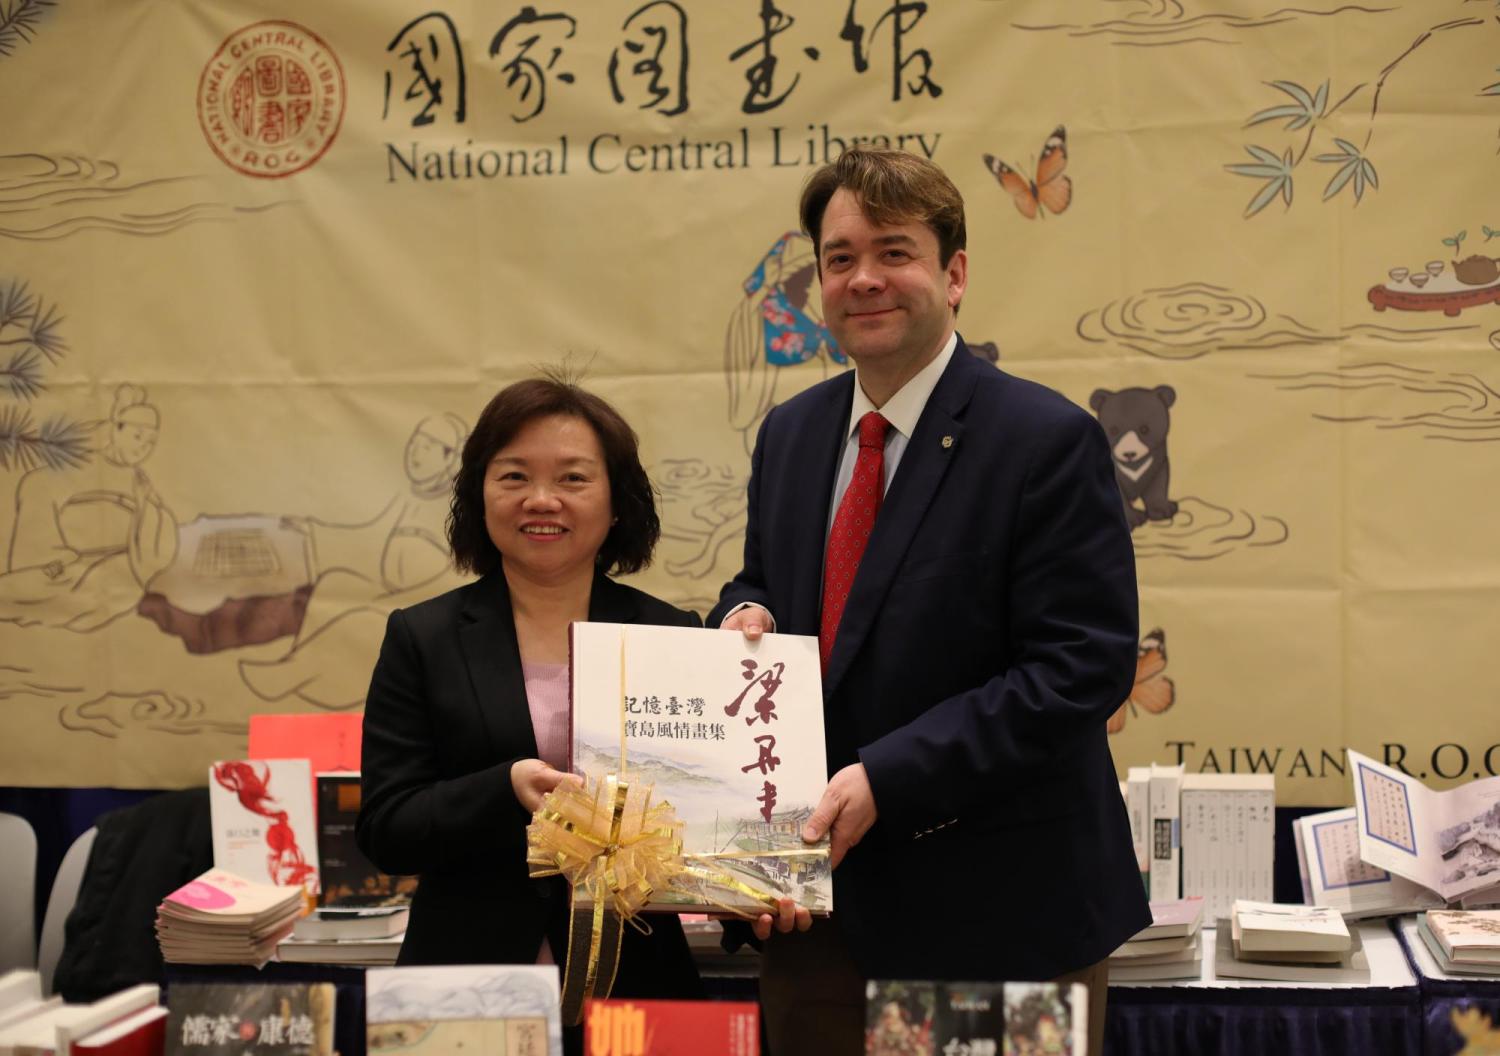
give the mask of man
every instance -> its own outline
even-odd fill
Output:
[[[753,455],[744,564],[707,621],[757,638],[763,630],[820,635],[830,784],[803,833],[810,840],[831,835],[835,914],[816,923],[788,903],[755,925],[765,945],[761,993],[772,1054],[861,1052],[864,978],[1075,979],[1093,984],[1100,1036],[1107,954],[1149,922],[1104,725],[1131,688],[1138,642],[1133,554],[1105,437],[1090,415],[1050,390],[1005,374],[970,354],[953,328],[968,279],[962,197],[940,169],[908,153],[852,150],[813,175],[801,196],[801,221],[817,249],[825,322],[856,367],[772,409],[762,424]]]

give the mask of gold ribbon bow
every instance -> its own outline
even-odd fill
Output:
[[[651,803],[651,785],[640,789],[612,773],[597,781],[580,785],[568,781],[547,795],[528,826],[528,864],[531,877],[564,876],[572,886],[570,927],[562,996],[563,1016],[570,1025],[581,1022],[584,1001],[596,993],[607,997],[614,983],[626,921],[647,935],[650,927],[635,918],[656,892],[676,888],[708,901],[725,912],[751,919],[761,910],[775,914],[778,907],[776,895],[745,882],[713,864],[715,859],[743,857],[805,857],[828,854],[826,846],[797,851],[683,855],[679,823],[669,802]],[[719,896],[733,893],[757,906],[756,914]]]

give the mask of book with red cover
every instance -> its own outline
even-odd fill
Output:
[[[592,1056],[759,1056],[758,1006],[752,1002],[607,999],[587,1001],[585,1025],[587,1051]]]
[[[153,1006],[73,1041],[71,1049],[73,1056],[163,1056],[165,1045],[165,1034],[168,1012],[165,1006]]]

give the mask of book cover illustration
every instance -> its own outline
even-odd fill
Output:
[[[213,763],[209,775],[214,865],[253,880],[280,885],[300,885],[312,895],[318,891],[318,863],[312,801],[310,762],[305,759],[236,760]]]
[[[1087,1044],[1087,989],[1079,985],[1065,987],[1055,983],[999,982],[949,982],[874,980],[867,983],[865,1056],[1054,1056],[1083,1056]]]
[[[166,1056],[316,1056],[333,1056],[333,1022],[335,987],[330,983],[278,984],[206,984],[174,983],[167,994],[168,1014],[166,1034]]]
[[[630,782],[652,786],[652,802],[669,802],[680,822],[684,853],[715,856],[712,864],[754,888],[794,900],[819,915],[832,910],[832,885],[825,841],[815,847],[803,843],[800,832],[827,785],[820,670],[815,637],[770,634],[752,644],[736,632],[579,622],[572,626],[572,769],[594,780],[624,769]],[[698,892],[661,892],[652,899],[654,909],[739,903],[736,896]]]
[[[604,999],[587,1001],[584,1031],[588,1056],[759,1056],[759,1008],[755,1002]]]
[[[317,774],[317,844],[320,879],[319,906],[371,906],[408,904],[417,884],[417,877],[394,877],[378,870],[356,845],[355,828],[362,795],[359,773],[340,772]]]
[[[556,966],[515,965],[375,968],[366,972],[366,1041],[370,1054],[424,1054],[430,1056],[460,1052],[484,1053],[488,1056],[562,1056],[559,977]]]

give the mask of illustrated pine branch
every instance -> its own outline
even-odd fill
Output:
[[[51,418],[38,427],[34,427],[30,413],[19,407],[0,408],[0,469],[9,470],[13,468],[23,472],[42,466],[54,470],[82,466],[89,458],[89,429],[85,424],[60,417]]]
[[[0,56],[9,56],[21,42],[30,42],[35,32],[36,26],[45,10],[55,6],[57,0],[13,0],[7,5],[4,0],[0,0]]]
[[[42,377],[43,361],[35,348],[25,347],[12,352],[8,361],[0,371],[0,387],[14,399],[31,401],[46,388]]]

